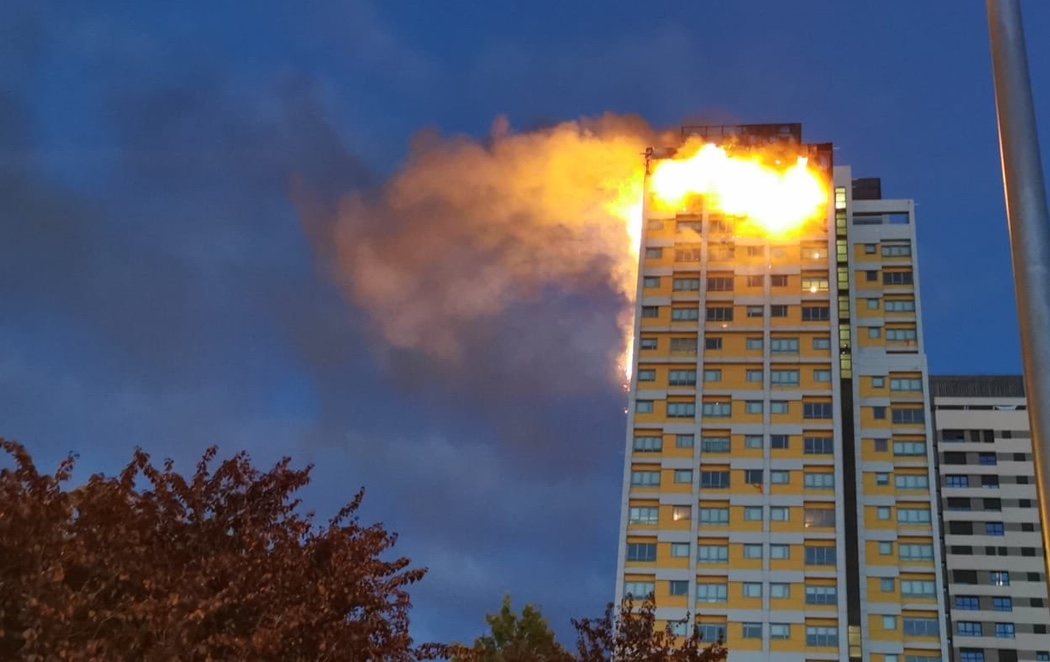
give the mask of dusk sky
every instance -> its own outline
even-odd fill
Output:
[[[78,476],[119,470],[137,445],[187,471],[209,444],[226,456],[244,448],[262,466],[286,455],[317,466],[305,501],[324,521],[362,485],[368,489],[362,515],[402,534],[395,549],[431,572],[414,590],[413,631],[419,640],[473,639],[504,594],[539,605],[562,635],[570,617],[597,615],[613,595],[623,450],[625,393],[607,376],[623,301],[602,281],[562,288],[552,282],[452,330],[463,353],[454,361],[389,342],[371,312],[346,295],[356,273],[330,256],[330,241],[310,220],[375,191],[403,165],[414,137],[424,130],[485,140],[501,115],[519,132],[608,113],[639,116],[658,129],[693,123],[801,122],[807,142],[834,142],[836,162],[853,165],[855,177],[881,176],[885,197],[916,198],[925,339],[931,374],[1018,373],[1020,362],[983,2],[461,2],[49,2],[10,0],[0,8],[0,435],[26,443],[40,465],[50,469],[71,451],[80,455]],[[1044,163],[1050,163],[1050,39],[1050,2],[1023,2]],[[410,262],[412,233],[433,219],[368,230],[403,237]]]

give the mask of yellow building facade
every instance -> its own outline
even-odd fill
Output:
[[[679,209],[659,209],[647,200],[640,257],[632,378],[627,428],[617,598],[654,596],[657,618],[685,631],[695,622],[706,638],[726,641],[732,662],[860,659],[878,662],[931,662],[947,658],[936,490],[921,330],[913,202],[881,199],[874,180],[853,181],[849,167],[833,166],[831,145],[804,145],[799,125],[754,125],[731,127],[685,127],[682,138],[699,133],[709,142],[732,141],[737,150],[777,143],[791,147],[825,170],[830,189],[826,217],[813,220],[801,235],[784,240],[734,234],[738,220],[706,208],[700,198]]]

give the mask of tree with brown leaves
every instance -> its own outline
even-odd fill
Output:
[[[580,662],[713,662],[723,662],[729,653],[721,641],[711,642],[703,641],[699,628],[694,624],[686,637],[676,636],[674,632],[675,623],[668,623],[662,631],[656,626],[655,605],[648,599],[637,611],[629,597],[618,610],[612,602],[608,604],[602,618],[572,620],[577,633],[577,648],[576,659]],[[682,623],[689,624],[692,619],[688,617]]]
[[[0,658],[36,660],[409,660],[444,655],[445,648],[433,644],[415,648],[409,634],[409,587],[423,577],[426,569],[410,567],[409,558],[386,559],[397,538],[378,524],[362,526],[357,516],[364,495],[361,491],[323,527],[314,526],[311,515],[298,515],[299,500],[292,495],[309,482],[310,468],[295,470],[287,457],[265,474],[255,469],[243,452],[212,467],[217,450],[209,448],[188,479],[176,473],[169,459],[158,469],[140,449],[117,477],[93,475],[81,486],[67,490],[75,459],[66,459],[52,475],[40,474],[23,445],[0,439],[11,466],[0,470]]]

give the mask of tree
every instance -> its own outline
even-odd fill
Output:
[[[299,500],[292,495],[309,482],[310,468],[295,470],[287,457],[265,474],[255,470],[244,452],[211,467],[217,451],[209,448],[188,479],[175,472],[169,459],[158,469],[140,449],[117,477],[95,475],[79,488],[65,489],[76,460],[66,459],[53,475],[40,474],[23,445],[0,438],[0,446],[14,462],[0,471],[0,658],[143,660],[201,659],[300,660],[408,660],[445,654],[441,645],[414,647],[409,632],[410,599],[406,589],[424,576],[425,569],[411,567],[409,558],[384,559],[397,540],[379,524],[361,526],[357,515],[364,495],[361,491],[323,527],[314,526],[311,514],[298,515]]]
[[[636,612],[632,601],[629,597],[617,611],[615,604],[609,603],[602,617],[595,619],[572,620],[577,633],[577,648],[576,659],[582,662],[656,662],[661,661],[684,662],[718,662],[726,659],[728,652],[721,641],[707,642],[703,641],[699,628],[694,624],[689,635],[685,638],[674,635],[674,623],[668,623],[663,630],[657,629],[653,603],[647,600]],[[692,619],[688,617],[679,623],[690,623]]]
[[[457,662],[570,662],[573,658],[557,641],[547,621],[533,605],[524,605],[520,617],[514,613],[510,596],[504,596],[500,612],[485,616],[491,632],[476,639],[472,648],[457,650],[453,658]]]

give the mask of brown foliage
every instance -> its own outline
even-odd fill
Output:
[[[216,451],[210,448],[187,479],[175,472],[169,459],[158,469],[140,449],[118,477],[95,475],[79,488],[64,490],[75,463],[71,457],[52,476],[39,473],[24,446],[0,439],[14,466],[0,470],[0,658],[39,660],[202,660],[225,659],[276,660],[409,660],[442,654],[441,646],[413,647],[408,629],[409,595],[405,589],[422,578],[426,569],[410,568],[409,558],[383,559],[397,539],[380,525],[361,526],[357,513],[364,495],[361,491],[324,527],[315,527],[310,515],[297,514],[299,501],[291,496],[309,482],[309,469],[293,470],[287,457],[266,474],[254,469],[243,452],[211,469]]]
[[[632,599],[628,598],[618,611],[613,603],[609,603],[602,617],[593,619],[572,620],[577,632],[577,648],[576,659],[582,662],[605,662],[613,660],[620,662],[720,662],[726,659],[728,651],[721,641],[711,642],[703,641],[698,627],[694,625],[688,637],[677,637],[673,632],[674,623],[668,623],[664,630],[657,629],[653,602],[647,601],[635,611]],[[684,622],[689,623],[692,619],[687,617]]]

